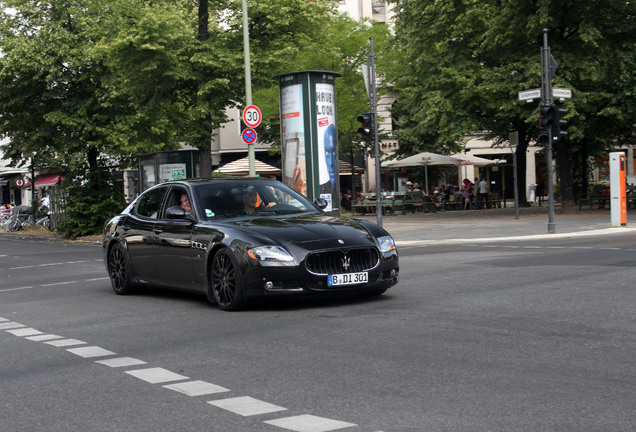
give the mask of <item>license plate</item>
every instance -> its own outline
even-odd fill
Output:
[[[350,285],[366,283],[368,282],[368,272],[357,272],[359,273],[336,274],[328,275],[328,286],[335,286]]]

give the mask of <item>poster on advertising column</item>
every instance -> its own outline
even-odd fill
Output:
[[[302,91],[302,84],[293,84],[281,88],[280,95],[281,119],[281,136],[283,179],[285,183],[301,194],[307,195],[307,176],[305,154],[304,112],[303,108]]]
[[[332,211],[339,208],[338,177],[338,166],[335,95],[335,86],[330,83],[315,83],[316,125],[318,153],[319,185],[320,197],[327,201],[328,205],[325,211]]]

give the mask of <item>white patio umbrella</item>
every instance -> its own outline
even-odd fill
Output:
[[[483,158],[477,156],[464,154],[460,153],[457,153],[450,156],[454,158],[460,159],[460,165],[468,165],[483,166],[492,165],[497,163],[497,161]]]
[[[428,172],[427,167],[431,165],[451,165],[456,166],[460,165],[461,160],[453,156],[449,156],[428,152],[422,152],[400,160],[383,162],[380,166],[387,168],[393,168],[417,166],[425,166],[425,191],[428,195]]]
[[[214,170],[214,172],[232,175],[249,175],[249,157],[245,157],[229,163],[228,163]],[[261,175],[278,175],[281,173],[281,169],[270,165],[256,159],[255,162],[255,173]]]

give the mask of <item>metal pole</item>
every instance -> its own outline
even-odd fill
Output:
[[[519,219],[519,202],[517,170],[517,158],[516,149],[517,148],[513,149],[512,142],[514,139],[515,147],[518,147],[518,130],[510,134],[509,145],[511,152],[513,156],[513,179],[514,189],[515,211],[515,219]]]
[[[548,211],[549,217],[547,233],[554,235],[556,226],[554,219],[555,215],[554,205],[553,184],[552,148],[552,131],[550,127],[548,130],[548,142],[546,150],[548,185]],[[543,104],[550,105],[552,101],[552,89],[550,71],[550,49],[548,45],[548,29],[544,29],[543,41],[544,43],[542,51],[542,85],[543,89],[542,94]]]
[[[377,225],[382,226],[382,202],[381,179],[381,168],[379,148],[379,140],[377,116],[377,98],[375,80],[375,60],[374,41],[373,37],[370,37],[370,71],[369,75],[371,92],[373,116],[374,128],[374,151],[375,149],[376,199],[377,203],[376,210]]]
[[[242,0],[243,24],[243,34],[244,56],[245,84],[246,102],[246,106],[252,105],[251,71],[249,36],[248,17],[247,0]],[[248,145],[248,158],[249,176],[255,176],[255,156],[254,143]]]

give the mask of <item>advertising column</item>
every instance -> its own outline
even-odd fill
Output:
[[[337,122],[335,80],[340,74],[324,71],[301,71],[280,75],[273,78],[279,81],[280,90],[281,139],[283,180],[288,185],[312,200],[323,197],[328,203],[325,212],[340,212],[340,193],[338,169]]]

